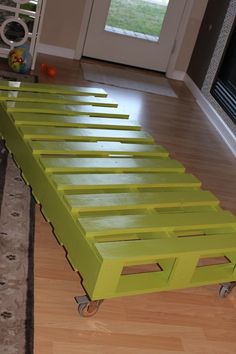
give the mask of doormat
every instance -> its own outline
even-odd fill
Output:
[[[9,71],[5,70],[0,70],[0,79],[2,80],[13,81],[17,81],[22,82],[20,81],[29,82],[37,83],[38,81],[38,77],[37,75],[29,74],[22,74]]]
[[[19,169],[16,166],[10,154],[7,153],[2,140],[0,140],[0,341],[1,353],[8,354],[29,354],[33,353],[33,255],[34,233],[34,203],[29,189],[21,178]]]
[[[83,75],[85,80],[128,89],[141,91],[145,92],[177,98],[177,96],[166,78],[157,73],[151,72],[144,73],[140,71],[138,73],[138,69],[134,70],[125,68],[124,69],[111,67],[108,65],[101,65],[83,62],[81,64]]]

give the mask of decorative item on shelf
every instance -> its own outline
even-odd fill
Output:
[[[0,0],[0,57],[5,57],[6,59],[12,50],[28,43],[30,52],[32,56],[31,64],[31,69],[34,69],[36,58],[37,50],[45,7],[46,0]],[[17,73],[18,71],[19,64],[17,67]]]
[[[15,72],[20,73],[24,73],[22,74],[29,72],[31,68],[32,58],[31,54],[30,53],[30,46],[28,42],[20,46],[16,47],[9,52],[8,59],[8,63],[10,68]]]

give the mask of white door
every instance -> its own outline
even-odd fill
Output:
[[[176,36],[186,2],[186,0],[94,0],[91,12],[83,53],[84,56],[139,67],[165,72],[174,46]]]

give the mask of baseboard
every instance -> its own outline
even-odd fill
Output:
[[[236,137],[235,135],[224,121],[217,111],[215,110],[209,102],[204,96],[200,90],[189,76],[186,73],[184,80],[185,83],[195,98],[200,107],[206,115],[209,120],[213,125],[219,133],[235,157],[236,157]]]
[[[68,48],[53,46],[42,43],[41,42],[38,46],[38,52],[41,53],[56,56],[65,58],[74,59],[75,55],[75,50]]]
[[[166,77],[170,79],[181,81],[184,81],[185,76],[185,72],[174,70],[173,72],[169,73],[166,74]]]

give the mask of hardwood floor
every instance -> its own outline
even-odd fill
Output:
[[[35,354],[88,354],[92,353],[105,354],[184,354],[232,354],[236,352],[236,338],[235,334],[236,318],[236,289],[225,299],[219,298],[217,285],[182,290],[107,300],[103,303],[98,314],[94,317],[87,319],[79,317],[73,296],[85,293],[80,284],[79,275],[72,271],[65,257],[64,251],[57,243],[53,235],[50,225],[45,222],[38,207],[36,213],[35,276]],[[36,72],[40,72],[39,65],[44,62],[56,66],[58,71],[56,78],[50,79],[40,73],[40,82],[59,83],[101,87],[107,91],[110,97],[116,100],[135,119],[142,123],[144,129],[152,134],[157,142],[169,150],[172,156],[184,164],[188,172],[192,173],[202,181],[203,188],[211,191],[221,200],[221,206],[236,214],[236,168],[235,159],[216,131],[209,122],[183,83],[171,81],[171,84],[179,98],[150,94],[83,81],[79,62],[44,56],[39,56]]]

